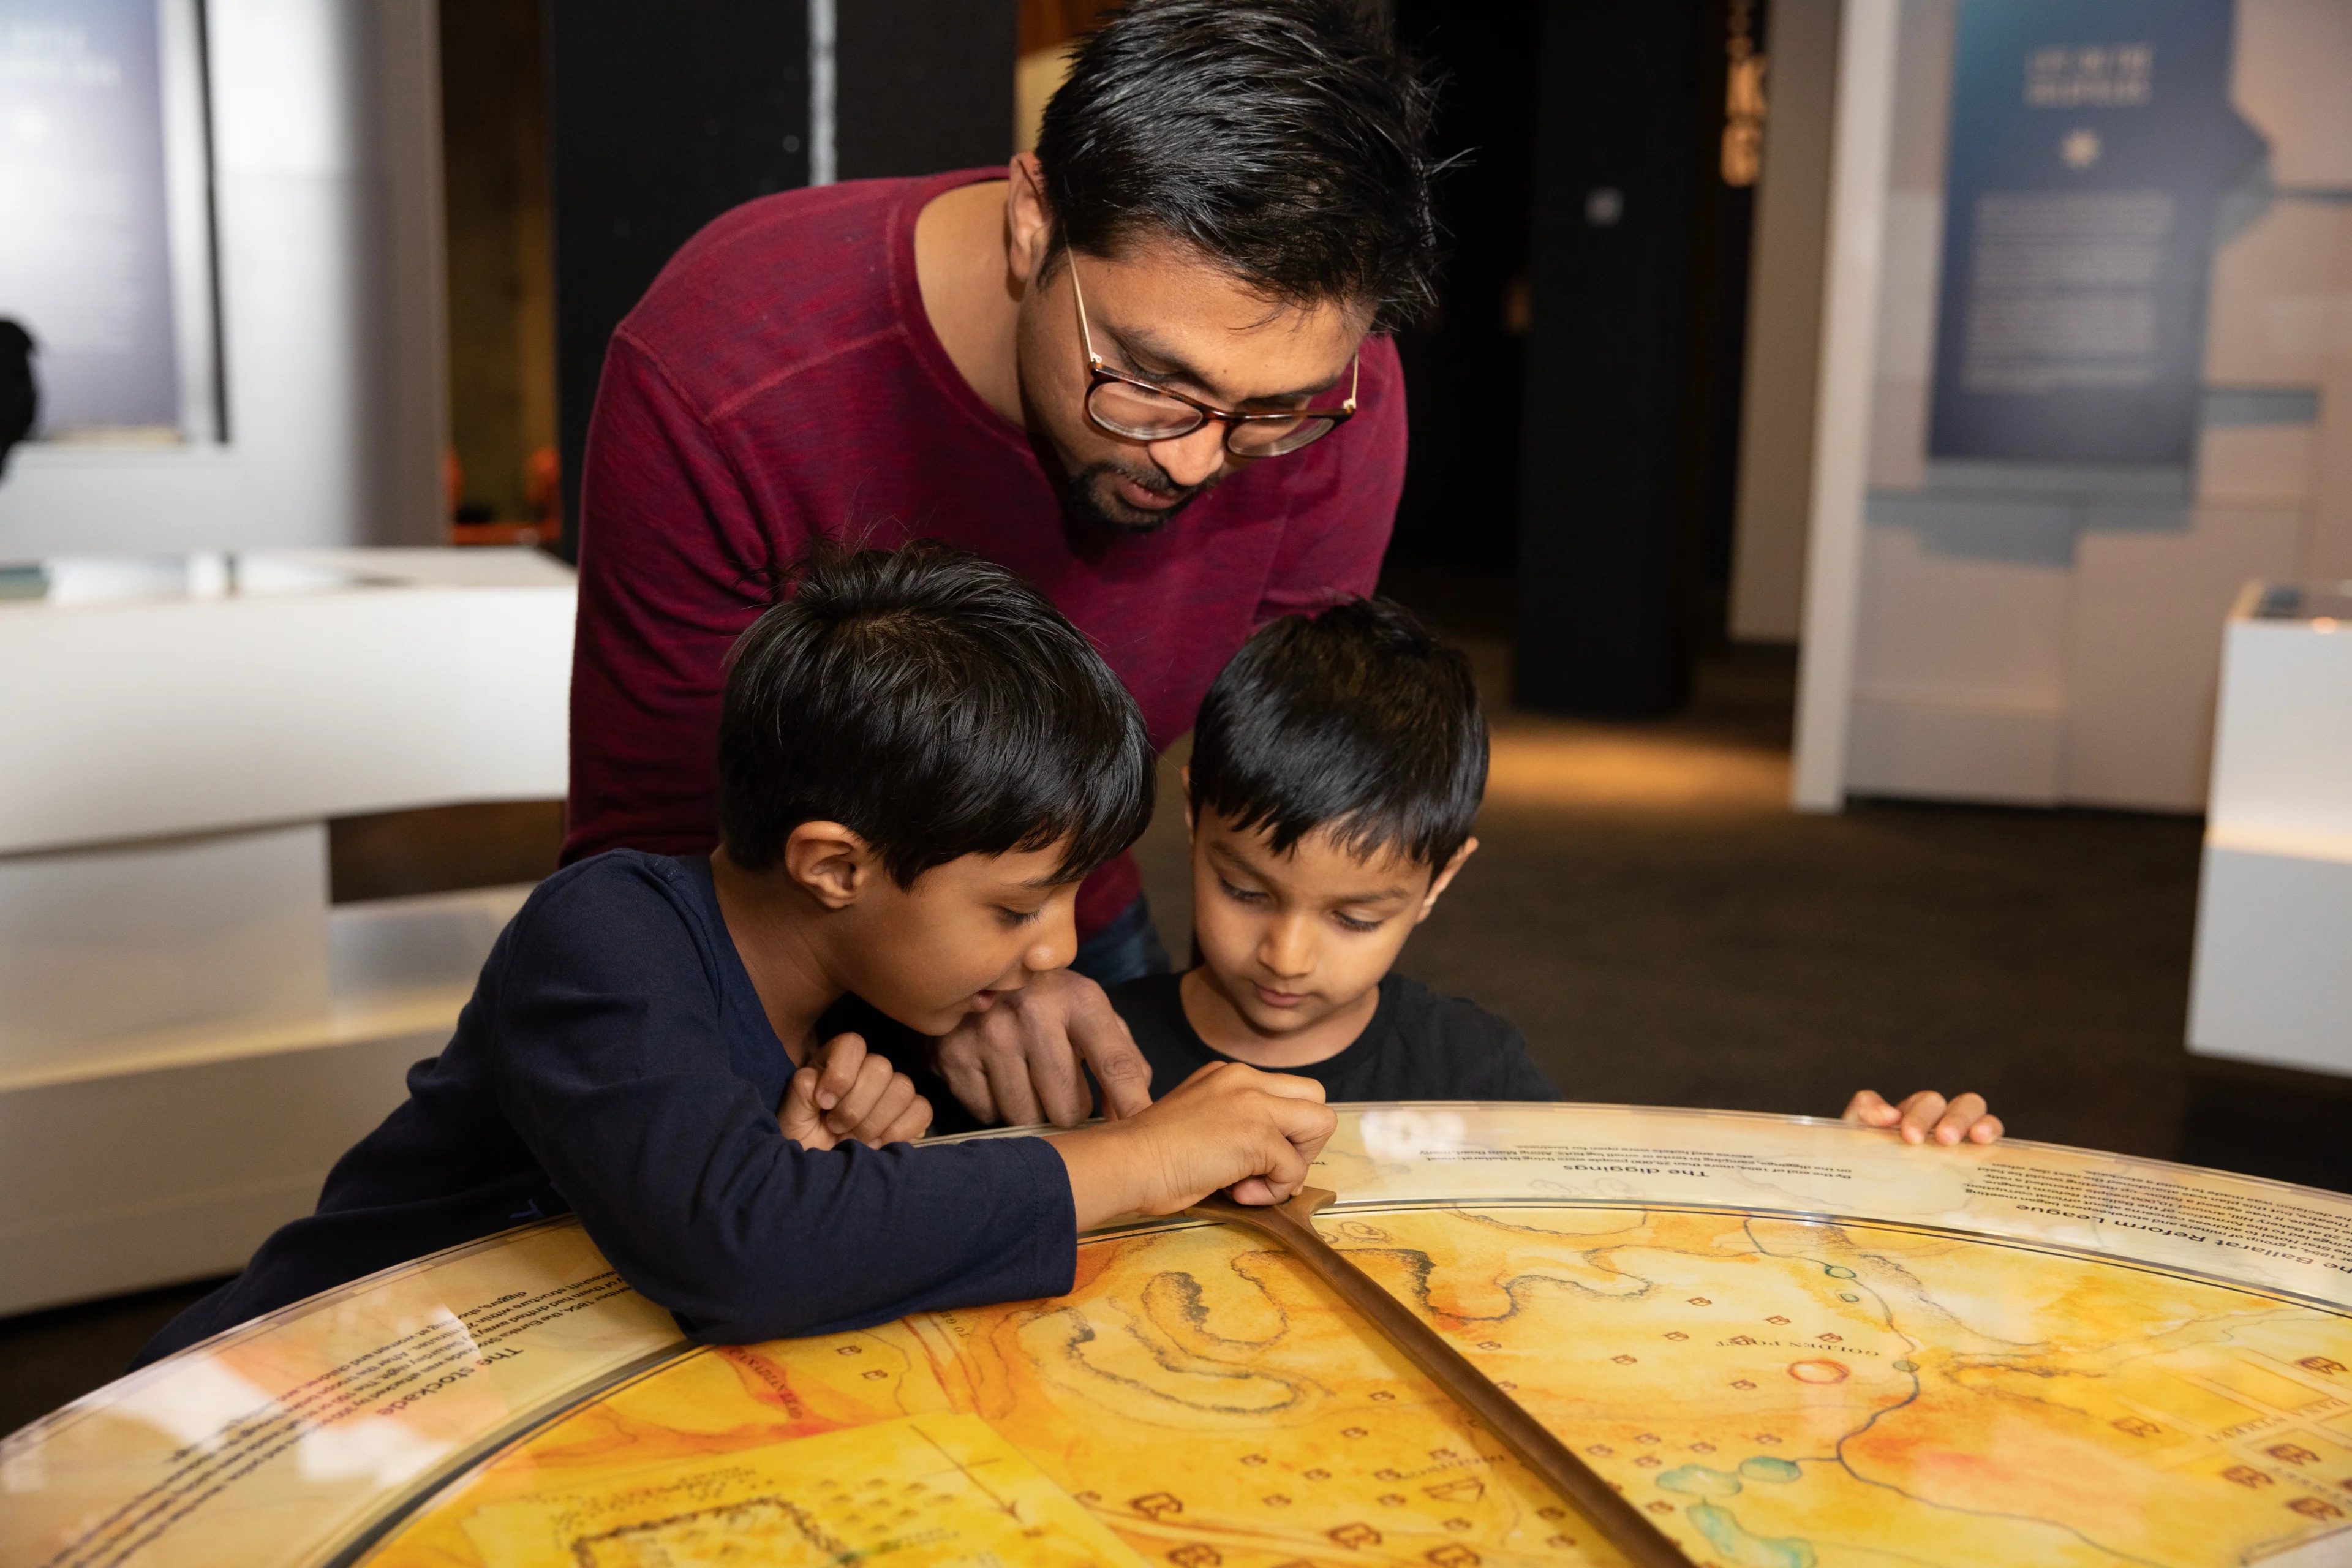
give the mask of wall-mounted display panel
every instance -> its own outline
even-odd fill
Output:
[[[202,59],[194,5],[186,0],[0,0],[0,314],[21,323],[34,339],[41,405],[36,437],[72,440],[209,440],[216,436],[209,163],[204,120]]]

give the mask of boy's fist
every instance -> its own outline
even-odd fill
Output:
[[[1323,1088],[1312,1079],[1257,1070],[1237,1063],[1214,1063],[1198,1071],[1162,1099],[1126,1119],[1051,1136],[1068,1170],[1079,1229],[1085,1229],[1121,1214],[1173,1214],[1223,1188],[1243,1203],[1269,1204],[1284,1201],[1306,1183],[1308,1168],[1337,1126],[1336,1113],[1323,1103]]]
[[[1916,1144],[1931,1140],[1949,1145],[1966,1141],[1980,1144],[1995,1142],[2005,1131],[2000,1119],[1988,1113],[1985,1099],[1975,1093],[1965,1093],[1948,1102],[1941,1094],[1931,1090],[1916,1092],[1893,1106],[1872,1089],[1856,1092],[1843,1113],[1843,1121],[1871,1127],[1897,1129],[1904,1142]]]
[[[862,1037],[853,1033],[835,1037],[795,1073],[788,1085],[778,1120],[783,1135],[811,1150],[830,1150],[845,1140],[862,1142],[877,1148],[890,1142],[921,1138],[930,1125],[932,1109],[906,1075],[895,1071],[887,1058],[868,1053]]]

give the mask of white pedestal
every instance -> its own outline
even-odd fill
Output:
[[[2242,595],[2226,629],[2211,795],[2204,854],[2189,1033],[2191,1052],[2352,1076],[2352,584],[2295,588],[2254,584]]]
[[[573,584],[566,568],[524,551],[373,551],[56,563],[41,596],[0,598],[0,1314],[236,1268],[270,1228],[310,1209],[331,1162],[401,1100],[405,1068],[442,1047],[493,940],[529,889],[497,889],[329,909],[324,818],[471,800],[554,798],[564,794]]]

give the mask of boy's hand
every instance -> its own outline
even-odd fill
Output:
[[[1091,1114],[1091,1100],[1081,1062],[1102,1087],[1105,1117],[1117,1121],[1150,1106],[1150,1068],[1098,984],[1066,970],[1039,973],[1022,989],[1000,994],[989,1010],[969,1016],[938,1043],[935,1066],[959,1100],[982,1121],[1024,1126],[1048,1121],[1062,1127],[1074,1127]]]
[[[882,1056],[869,1054],[861,1037],[852,1033],[836,1036],[793,1074],[777,1120],[784,1136],[812,1150],[830,1150],[846,1139],[877,1146],[920,1138],[929,1129],[932,1113],[929,1101],[915,1091],[913,1082]]]
[[[1856,1092],[1843,1115],[1845,1121],[1871,1127],[1897,1128],[1904,1142],[1916,1144],[1932,1140],[1948,1145],[1966,1141],[1982,1144],[1997,1141],[2005,1130],[2000,1120],[1988,1112],[1985,1100],[1976,1093],[1965,1093],[1949,1101],[1935,1091],[1920,1091],[1892,1106],[1873,1089]]]
[[[1259,1205],[1283,1202],[1305,1184],[1309,1166],[1337,1126],[1336,1113],[1323,1103],[1323,1087],[1312,1079],[1265,1072],[1236,1063],[1214,1063],[1199,1070],[1171,1092],[1129,1118],[1048,1137],[1066,1165],[1080,1230],[1127,1213],[1175,1214],[1219,1189],[1230,1188],[1236,1201]]]

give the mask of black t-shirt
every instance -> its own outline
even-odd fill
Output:
[[[1392,972],[1381,982],[1376,1013],[1355,1041],[1334,1056],[1315,1064],[1273,1069],[1317,1079],[1331,1102],[1428,1100],[1555,1100],[1559,1093],[1529,1058],[1524,1037],[1516,1026],[1465,999],[1441,995],[1417,982]],[[1211,1062],[1236,1060],[1205,1044],[1184,1014],[1177,973],[1140,977],[1110,989],[1108,995],[1152,1068],[1154,1096],[1165,1093]]]

